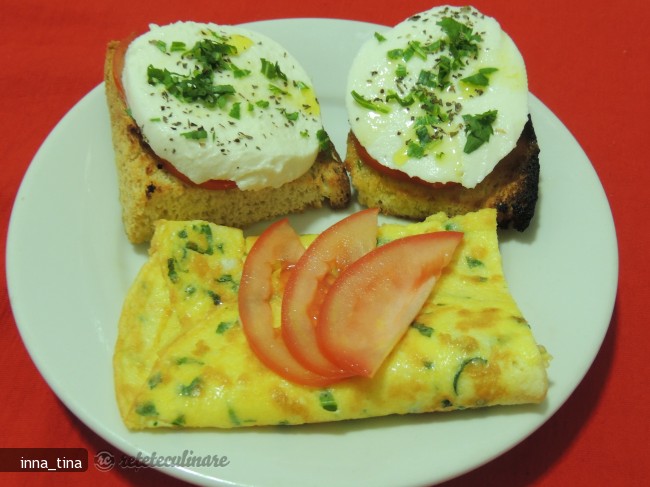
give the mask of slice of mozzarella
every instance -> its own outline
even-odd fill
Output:
[[[235,181],[240,189],[251,190],[269,187],[278,187],[301,176],[312,166],[319,149],[319,133],[322,129],[319,105],[310,78],[297,60],[276,42],[263,35],[240,27],[190,22],[179,22],[164,26],[151,25],[149,31],[133,41],[127,51],[122,79],[130,112],[138,125],[145,140],[158,156],[168,161],[179,171],[197,184],[213,179]],[[210,96],[194,95],[206,86],[215,93]],[[203,76],[211,80],[204,86],[196,81]],[[190,51],[197,46],[205,47],[200,55]]]
[[[495,19],[488,17],[471,7],[457,7],[443,6],[412,16],[391,29],[378,33],[363,45],[355,59],[349,72],[346,101],[351,129],[371,157],[381,164],[429,182],[455,182],[472,189],[489,174],[498,162],[514,148],[528,118],[528,90],[525,64],[517,47]],[[473,131],[467,116],[483,119],[478,128],[490,130],[489,139],[477,148],[466,147],[468,139],[477,134],[485,139],[484,130]],[[495,117],[492,123],[486,123],[490,113]]]

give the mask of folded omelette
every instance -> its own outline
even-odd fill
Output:
[[[349,378],[323,389],[291,383],[263,365],[249,346],[238,317],[238,288],[244,260],[255,238],[245,236],[241,230],[198,221],[158,221],[147,259],[128,292],[122,311],[114,357],[115,391],[120,412],[126,426],[133,430],[167,427],[207,427],[226,428],[268,425],[291,425],[490,406],[543,402],[549,385],[546,372],[549,357],[544,348],[536,343],[531,328],[506,287],[496,233],[496,216],[493,208],[452,218],[437,213],[423,222],[407,224],[385,224],[379,227],[378,245],[408,235],[437,231],[453,230],[464,232],[463,240],[416,319],[373,378]],[[274,296],[274,304],[279,312],[281,295]],[[308,246],[315,236],[303,236],[303,243]]]

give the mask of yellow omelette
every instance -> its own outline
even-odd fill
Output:
[[[453,230],[465,233],[462,241],[422,310],[373,378],[350,378],[324,388],[293,384],[262,364],[249,346],[238,317],[238,288],[244,260],[254,240],[240,230],[199,221],[158,221],[147,260],[127,294],[121,316],[114,358],[115,391],[122,419],[129,429],[199,427],[226,428],[269,425],[291,425],[514,404],[543,402],[549,385],[546,370],[550,356],[536,343],[530,326],[510,294],[504,278],[497,239],[495,210],[488,209],[452,218],[438,213],[419,223],[381,225],[378,234],[378,245],[404,236],[428,232]],[[273,304],[278,312],[282,297],[276,294]],[[304,236],[303,241],[307,246],[315,236]]]

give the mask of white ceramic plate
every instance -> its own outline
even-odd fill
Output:
[[[12,306],[25,345],[46,381],[69,409],[99,435],[128,455],[180,455],[188,449],[196,456],[225,455],[231,461],[227,467],[170,468],[163,471],[195,483],[226,485],[365,485],[382,486],[432,484],[457,476],[502,454],[542,425],[574,391],[596,356],[610,322],[617,287],[618,259],[615,230],[607,199],[589,160],[563,124],[534,96],[530,97],[531,111],[541,147],[541,194],[533,224],[525,233],[500,232],[505,273],[514,296],[533,327],[536,337],[555,356],[549,370],[551,384],[547,401],[541,406],[499,408],[451,413],[392,417],[309,426],[222,431],[156,432],[131,433],[122,425],[114,399],[111,361],[122,300],[136,272],[146,257],[146,247],[129,245],[122,229],[104,89],[102,84],[87,95],[56,126],[35,157],[23,181],[12,213],[7,248],[7,272]],[[382,26],[349,21],[314,19],[295,19],[254,23],[249,25],[287,45],[312,75],[321,103],[326,127],[342,154],[348,128],[343,100],[347,69],[358,46]],[[319,231],[343,216],[323,210],[292,218],[300,231]]]

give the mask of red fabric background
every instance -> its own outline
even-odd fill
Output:
[[[591,370],[567,403],[542,428],[502,457],[445,485],[455,487],[477,485],[539,486],[636,485],[650,473],[646,444],[650,436],[647,351],[650,260],[642,250],[650,235],[644,215],[649,185],[646,113],[649,107],[649,3],[641,1],[561,0],[476,0],[473,5],[497,18],[517,43],[527,62],[530,90],[554,112],[577,138],[595,167],[610,200],[618,232],[620,259],[619,291],[610,330]],[[8,221],[16,192],[35,151],[64,114],[102,79],[103,50],[108,41],[145,28],[149,22],[166,23],[181,19],[230,23],[289,17],[330,17],[391,24],[433,5],[430,1],[377,0],[370,2],[343,0],[240,2],[158,0],[154,2],[54,0],[0,0],[0,94],[0,117],[3,154],[0,173],[0,243],[4,255]],[[36,370],[20,339],[8,300],[4,258],[0,286],[0,390],[3,396],[0,408],[0,447],[86,447],[91,457],[99,450],[115,450],[74,417],[52,392]],[[171,485],[180,483],[153,470],[99,472],[91,465],[85,474],[0,474],[2,485],[48,485],[58,480],[70,485],[153,485],[164,481]]]

